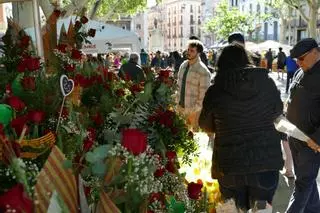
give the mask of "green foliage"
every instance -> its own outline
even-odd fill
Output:
[[[225,39],[233,32],[237,31],[251,34],[256,29],[255,22],[257,20],[264,20],[269,17],[264,16],[266,15],[255,14],[251,14],[240,12],[238,8],[232,7],[230,9],[228,2],[224,0],[219,3],[214,18],[209,21],[205,24],[205,28],[207,31],[215,33],[219,39]]]
[[[117,19],[119,18],[119,14],[133,14],[146,8],[147,4],[147,0],[101,0],[101,2],[97,11],[97,16],[99,17],[103,17],[107,15],[110,16],[107,18],[113,18]],[[96,0],[89,0],[87,4],[87,5],[90,11],[91,10],[96,2]]]

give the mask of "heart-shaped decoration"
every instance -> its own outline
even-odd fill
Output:
[[[60,78],[60,85],[61,91],[63,95],[63,96],[67,96],[71,94],[74,88],[74,81],[71,79],[67,79],[69,78],[65,75],[62,75]]]

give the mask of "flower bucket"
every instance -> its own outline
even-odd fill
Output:
[[[21,149],[29,147],[33,149],[41,149],[45,151],[38,152],[30,151],[32,152],[22,151],[21,153],[21,157],[23,158],[34,159],[38,157],[42,154],[48,149],[50,148],[55,144],[56,140],[55,135],[51,132],[50,132],[45,135],[39,138],[28,140],[22,140],[20,143]]]

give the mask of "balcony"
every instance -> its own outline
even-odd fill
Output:
[[[173,22],[173,26],[176,26],[176,22]]]
[[[190,23],[190,25],[194,25],[195,24],[194,20],[191,20]]]

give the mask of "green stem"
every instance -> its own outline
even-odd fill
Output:
[[[38,138],[39,136],[38,132],[39,130],[37,123],[36,125],[35,123],[33,130],[33,138]]]

